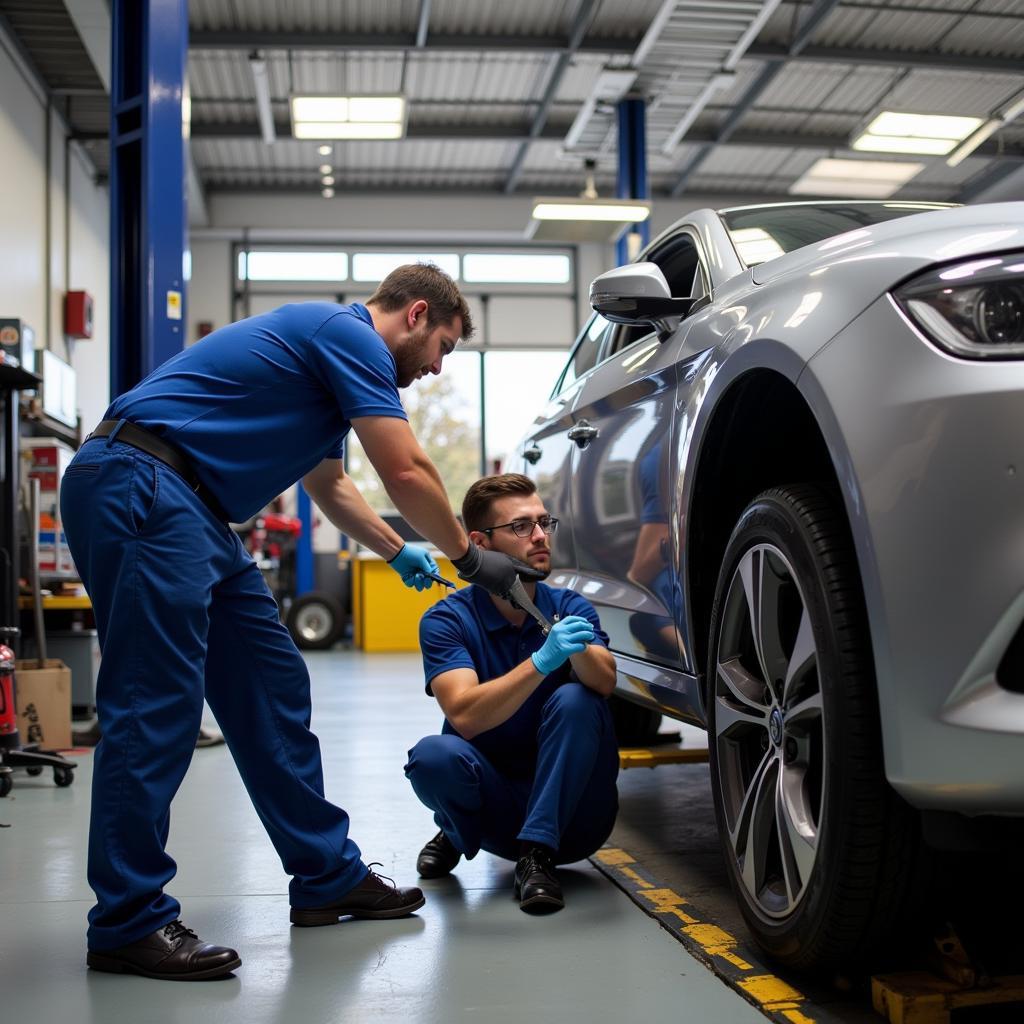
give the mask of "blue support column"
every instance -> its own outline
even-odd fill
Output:
[[[619,102],[617,109],[618,117],[618,164],[617,197],[627,199],[648,199],[648,187],[646,157],[646,136],[645,101],[641,98],[626,98]],[[649,224],[645,221],[629,226],[618,241],[616,250],[618,266],[631,262],[628,250],[628,235],[633,231],[640,235],[639,250],[645,247],[649,240]]]
[[[296,597],[312,591],[314,587],[313,530],[312,502],[301,482],[297,483],[297,513],[302,525],[302,532],[297,541],[296,554]]]
[[[184,346],[185,302],[183,282],[183,257],[186,235],[186,192],[184,128],[182,115],[188,36],[187,0],[112,0],[111,164],[110,171],[111,268],[110,367],[111,398],[121,394]]]

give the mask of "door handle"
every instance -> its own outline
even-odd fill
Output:
[[[526,461],[533,465],[539,461],[542,455],[542,449],[534,442],[531,446],[525,449],[522,454]]]
[[[594,439],[599,436],[599,429],[591,424],[585,419],[581,419],[569,430],[567,435],[569,439],[575,442],[580,449],[584,449]]]

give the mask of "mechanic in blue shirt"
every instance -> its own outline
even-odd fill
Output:
[[[95,752],[88,874],[98,901],[90,913],[87,963],[94,969],[176,980],[218,977],[241,964],[235,950],[205,943],[179,921],[180,904],[162,890],[176,870],[166,851],[170,804],[188,768],[206,698],[216,717],[254,805],[290,876],[291,921],[297,925],[333,924],[342,916],[388,918],[409,915],[425,902],[419,888],[395,888],[367,869],[348,833],[348,815],[325,798],[319,743],[310,726],[309,676],[261,573],[227,523],[243,521],[300,478],[328,520],[388,561],[409,587],[426,588],[437,565],[422,548],[408,545],[372,511],[342,468],[344,438],[353,428],[395,505],[414,529],[450,556],[463,577],[504,593],[518,570],[508,558],[472,546],[452,513],[440,477],[412,434],[397,391],[440,369],[444,358],[472,329],[468,307],[453,280],[431,265],[406,265],[388,276],[366,304],[296,303],[222,328],[175,356],[110,405],[103,421],[78,452],[62,479],[62,512],[71,553],[92,601],[103,654],[96,695],[102,739]]]
[[[441,831],[421,851],[417,865],[421,877],[434,878],[449,874],[463,854],[472,859],[481,848],[515,862],[514,891],[524,912],[561,910],[565,901],[553,865],[589,857],[609,837],[617,811],[618,748],[606,699],[615,687],[616,665],[594,607],[575,591],[527,582],[526,593],[553,626],[547,637],[526,613],[480,587],[471,585],[433,606],[421,620],[420,635],[427,689],[437,700],[445,716],[442,733],[421,739],[410,752],[405,770],[419,799],[431,810]],[[549,534],[557,528],[530,479],[517,473],[479,479],[467,492],[461,513],[471,540],[484,550],[502,552],[547,575],[550,571]]]

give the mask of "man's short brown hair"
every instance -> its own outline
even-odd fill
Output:
[[[415,301],[422,299],[428,303],[427,328],[432,329],[439,325],[450,323],[456,315],[462,319],[461,337],[467,341],[474,332],[470,310],[455,281],[433,263],[417,263],[399,266],[384,279],[367,302],[387,313],[398,311]]]
[[[536,487],[533,481],[524,475],[516,473],[508,473],[484,477],[476,481],[467,491],[462,506],[462,520],[467,531],[482,530],[492,525],[489,521],[494,501],[510,495],[528,496],[536,493]]]

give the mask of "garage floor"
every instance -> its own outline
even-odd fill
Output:
[[[736,1024],[765,1018],[698,962],[591,864],[583,862],[563,872],[568,907],[551,918],[532,918],[520,912],[511,895],[512,865],[482,854],[446,880],[423,883],[429,902],[415,918],[392,922],[346,922],[335,927],[304,930],[289,927],[286,880],[224,747],[199,750],[173,808],[169,849],[180,867],[171,890],[182,900],[184,921],[205,938],[237,947],[244,961],[235,978],[187,985],[88,972],[84,963],[85,915],[92,901],[84,876],[92,752],[81,755],[75,784],[57,790],[48,775],[32,780],[19,773],[12,795],[1,803],[0,858],[0,1003],[6,1020],[77,1021],[269,1021],[315,1023],[333,1021],[604,1021],[617,1019],[717,1021]],[[314,727],[322,741],[328,792],[347,808],[366,861],[378,860],[399,883],[413,883],[416,852],[434,830],[430,816],[417,802],[401,770],[406,750],[422,735],[439,728],[437,706],[423,694],[417,657],[334,652],[309,657],[314,687]],[[647,771],[623,776],[627,807],[631,790],[670,779]],[[623,817],[631,825],[634,813],[657,813],[659,798],[648,795]]]

